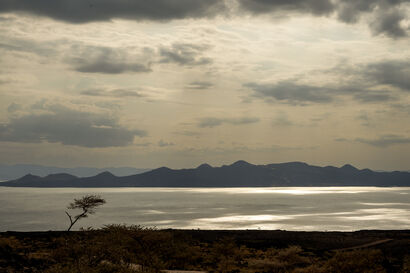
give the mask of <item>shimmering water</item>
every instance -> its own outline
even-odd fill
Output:
[[[91,189],[69,188],[16,188],[0,187],[0,231],[13,230],[23,231],[34,230],[61,230],[67,228],[68,220],[64,212],[66,207],[74,198],[78,198],[86,194],[100,194],[108,203],[97,210],[96,214],[78,222],[77,227],[100,227],[106,224],[137,224],[161,228],[214,229],[272,229],[295,230],[334,230],[347,231],[365,229],[410,229],[410,188],[343,187],[275,188],[103,188]]]

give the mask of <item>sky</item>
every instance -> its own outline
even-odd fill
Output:
[[[301,161],[320,166],[352,164],[357,167],[379,170],[410,170],[410,2],[403,0],[166,0],[41,0],[1,0],[0,5],[0,164],[29,163],[64,167],[87,166],[102,167],[113,166],[191,168],[206,162],[215,167],[242,159],[255,164]]]

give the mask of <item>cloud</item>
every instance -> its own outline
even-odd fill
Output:
[[[405,137],[397,135],[384,135],[374,139],[370,139],[358,138],[354,139],[358,142],[367,144],[373,146],[377,147],[382,148],[394,145],[405,144],[410,144],[410,137]]]
[[[248,83],[243,86],[250,88],[254,92],[253,96],[263,98],[267,100],[275,99],[275,100],[290,104],[295,104],[318,103],[328,103],[334,100],[330,94],[331,90],[326,88],[309,85],[298,84],[290,81],[282,81],[272,84],[266,84]]]
[[[121,74],[119,73],[132,72],[140,73],[147,72],[151,72],[150,63],[144,59],[148,56],[138,56],[135,54],[130,53],[131,49],[123,48],[116,48],[92,46],[73,46],[72,49],[76,57],[71,58],[67,61],[73,66],[75,71],[86,73]],[[150,52],[142,52],[146,54]]]
[[[252,90],[252,95],[246,99],[259,98],[263,99],[267,102],[275,102],[294,105],[321,104],[331,103],[342,97],[348,97],[359,103],[381,103],[394,101],[398,99],[398,94],[396,90],[410,92],[410,60],[383,60],[378,62],[354,65],[342,65],[329,69],[317,71],[312,71],[311,74],[319,73],[322,74],[333,74],[339,81],[335,81],[321,85],[317,85],[306,83],[300,83],[299,80],[306,82],[310,80],[309,78],[291,78],[271,83],[263,83],[251,82],[243,84],[243,86]]]
[[[410,116],[410,104],[402,103],[396,103],[391,105],[392,108],[401,112],[408,113]]]
[[[351,97],[352,99],[361,103],[377,103],[395,100],[395,97],[391,95],[388,91],[368,89],[369,87],[362,84],[351,84],[343,86],[318,86],[306,84],[301,84],[288,80],[270,84],[264,84],[250,83],[244,84],[245,87],[250,88],[253,92],[252,97],[263,98],[266,102],[270,102],[274,101],[285,104],[298,105],[305,105],[314,103],[325,104],[334,102],[338,97],[345,96]]]
[[[343,137],[334,139],[335,141],[340,142],[348,142],[349,140],[345,138],[341,138]]]
[[[402,6],[409,2],[406,0],[358,0],[354,1],[348,0],[294,0],[290,1],[282,0],[238,0],[240,9],[254,15],[265,14],[270,14],[289,15],[289,13],[304,13],[311,14],[315,16],[329,16],[333,14],[337,14],[337,18],[341,21],[349,24],[356,23],[363,17],[365,17],[369,26],[376,35],[383,34],[393,38],[407,37],[408,29],[405,28],[404,23],[407,19]],[[372,15],[372,19],[369,19],[366,15]]]
[[[22,109],[22,106],[13,102],[14,103],[12,103],[8,106],[7,110],[9,113],[13,113],[17,111]]]
[[[188,89],[192,89],[203,90],[208,89],[214,86],[213,83],[205,81],[192,81],[187,87]]]
[[[164,47],[160,48],[160,56],[161,58],[160,63],[174,63],[183,66],[191,66],[206,65],[212,63],[212,59],[206,57],[202,57],[203,51],[209,47],[203,45],[185,44],[181,44],[177,43],[172,45],[169,47]]]
[[[359,102],[366,103],[373,103],[389,101],[396,99],[392,95],[385,91],[376,91],[362,90],[362,91],[355,94],[353,98],[357,101]]]
[[[142,64],[132,63],[110,62],[109,60],[99,59],[93,60],[79,59],[75,59],[75,70],[79,72],[88,73],[94,73],[115,74],[119,74],[125,72],[151,72],[151,69]]]
[[[367,112],[365,111],[361,111],[359,115],[355,118],[360,121],[361,121],[361,125],[364,126],[370,126],[371,124],[371,120]]]
[[[155,63],[173,63],[182,66],[198,66],[212,63],[212,59],[202,56],[204,52],[209,46],[190,44],[174,44],[167,47],[162,46],[157,50],[149,48],[119,48],[96,46],[73,45],[71,49],[72,53],[72,57],[66,58],[66,62],[70,64],[74,70],[84,73],[119,74],[124,73],[143,73],[152,72],[151,65]],[[193,82],[192,88],[198,89],[210,87],[209,83],[203,82]]]
[[[207,118],[203,118],[199,119],[198,127],[204,128],[208,127],[210,128],[222,125],[222,124],[241,125],[253,123],[256,123],[260,121],[260,119],[255,117],[251,117],[231,118],[223,118],[205,117]]]
[[[12,79],[6,79],[8,78],[2,79],[0,77],[0,85],[4,85],[17,82],[19,81]]]
[[[279,112],[275,118],[273,119],[272,124],[273,126],[277,126],[284,127],[295,125],[294,124],[291,120],[290,121],[287,114],[283,112]]]
[[[399,38],[407,36],[407,30],[401,26],[401,22],[403,22],[407,19],[403,11],[396,9],[390,9],[392,10],[380,12],[376,18],[371,25],[372,30],[376,34],[385,34],[393,38]]]
[[[141,147],[148,147],[153,143],[147,142],[143,142],[145,143],[135,143],[134,146]]]
[[[317,15],[323,15],[328,14],[334,11],[335,7],[331,0],[294,0],[290,1],[282,0],[276,0],[272,1],[266,0],[239,0],[240,7],[244,10],[248,11],[254,14],[262,14],[274,12],[293,11],[311,13]]]
[[[212,17],[222,12],[226,9],[224,1],[216,0],[152,0],[148,1],[142,0],[124,0],[120,1],[116,0],[82,1],[84,0],[45,0],[41,1],[23,0],[2,0],[0,3],[0,12],[23,12],[47,17],[72,23],[83,23],[95,21],[106,21],[117,18],[135,20],[156,20],[160,21],[176,19]]]
[[[58,104],[52,105],[46,105],[41,103],[33,108],[46,110],[46,113],[36,114],[29,114],[11,119],[7,124],[0,125],[0,141],[4,141],[28,143],[38,143],[42,142],[61,143],[65,145],[72,145],[84,147],[105,147],[126,146],[132,144],[135,136],[145,136],[146,132],[142,130],[129,130],[119,125],[116,119],[106,114],[86,112],[74,110]]]
[[[237,9],[230,7],[239,6],[239,12],[245,12],[253,15],[276,14],[283,16],[293,16],[297,13],[302,14],[309,14],[315,16],[329,16],[336,14],[338,20],[351,24],[356,23],[364,18],[375,35],[384,34],[393,38],[407,37],[409,29],[406,25],[408,18],[406,11],[408,0],[287,0],[232,0],[228,1],[220,0],[152,0],[148,1],[140,0],[101,0],[92,2],[79,0],[45,0],[41,1],[23,0],[1,0],[0,5],[0,13],[19,12],[43,16],[71,23],[84,23],[98,21],[107,21],[118,18],[139,21],[151,20],[156,21],[165,21],[178,19],[201,18],[211,18],[217,16],[229,17],[238,13]]]
[[[209,118],[201,118],[199,121],[198,126],[202,128],[209,127],[214,127],[222,125],[224,123],[224,119],[208,117]]]
[[[58,47],[58,42],[40,42],[33,40],[20,38],[10,37],[0,37],[0,38],[4,40],[0,43],[0,49],[10,51],[30,53],[49,58],[54,56],[59,52],[55,49]]]
[[[124,97],[142,97],[144,96],[135,91],[124,89],[115,89],[111,90],[101,89],[87,89],[89,90],[85,90],[81,91],[82,96],[83,95],[101,97],[111,97],[115,98]]]
[[[158,143],[158,146],[161,147],[174,146],[175,144],[171,142],[166,142],[161,139]]]
[[[370,64],[365,67],[362,73],[366,76],[371,80],[379,84],[384,84],[393,86],[402,89],[402,90],[410,92],[410,60],[385,60],[380,62]]]
[[[201,135],[199,132],[184,130],[183,131],[179,131],[173,132],[174,134],[186,136],[197,137]]]

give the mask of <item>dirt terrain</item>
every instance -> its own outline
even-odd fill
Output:
[[[0,272],[173,272],[194,271],[217,272],[410,272],[410,230],[385,231],[379,230],[371,230],[352,232],[299,232],[276,230],[159,230],[137,226],[112,225],[98,230],[88,230],[68,232],[59,231],[37,232],[0,232]]]

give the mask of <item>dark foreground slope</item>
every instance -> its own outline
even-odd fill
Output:
[[[243,231],[158,230],[133,226],[128,227],[114,225],[98,230],[74,232],[12,232],[0,233],[0,272],[89,272],[161,272],[165,269],[172,270],[193,270],[209,272],[311,272],[331,272],[335,273],[358,272],[410,272],[410,231],[369,231],[347,232],[304,232],[244,230]]]
[[[25,187],[261,187],[284,186],[290,187],[299,186],[381,186],[385,187],[398,186],[410,186],[410,172],[377,172],[367,169],[360,170],[350,165],[346,165],[340,168],[330,166],[324,167],[312,166],[305,163],[296,162],[262,165],[254,165],[241,160],[229,165],[225,165],[221,167],[215,167],[205,164],[193,169],[187,169],[175,170],[164,167],[140,174],[118,177],[108,172],[91,177],[81,178],[66,174],[51,175],[43,177],[28,175],[16,180],[0,183],[0,186]]]

